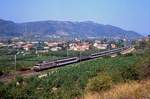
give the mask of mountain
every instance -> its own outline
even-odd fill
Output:
[[[1,38],[6,36],[11,37],[20,36],[21,34],[22,33],[18,32],[18,25],[15,23],[11,21],[7,21],[3,20],[0,19],[0,36]]]
[[[143,36],[138,33],[133,31],[129,31],[110,25],[106,25],[95,23],[91,21],[80,22],[62,21],[41,21],[33,22],[17,23],[0,19],[0,38],[7,37],[17,37],[36,38],[59,38],[63,37],[72,38],[76,37],[85,38],[107,38],[105,37],[114,38],[120,38],[137,39],[143,37]]]

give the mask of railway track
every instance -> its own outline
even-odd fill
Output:
[[[71,64],[77,63],[83,61],[91,60],[97,58],[106,56],[111,55],[116,53],[121,52],[128,49],[130,47],[123,47],[121,48],[110,50],[105,51],[97,53],[92,54],[88,56],[75,57],[67,58],[62,59],[53,61],[45,62],[38,64],[29,70],[23,71],[17,71],[13,73],[9,74],[5,74],[1,76],[0,77],[0,81],[5,82],[9,82],[15,79],[15,77],[19,75],[20,76],[25,77],[29,77],[41,74],[42,72],[43,71],[49,69],[61,67]]]
[[[54,68],[62,67],[66,65],[71,64],[77,63],[83,61],[94,59],[100,57],[108,56],[113,54],[118,53],[125,50],[129,48],[130,47],[122,47],[120,48],[114,49],[105,51],[92,54],[91,54],[87,56],[82,56],[76,57],[66,58],[58,60],[52,61],[46,61],[48,62],[45,61],[41,63],[37,64],[34,66],[33,65],[33,70],[37,72],[49,69]]]

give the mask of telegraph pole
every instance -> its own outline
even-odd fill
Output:
[[[67,58],[68,56],[68,41],[67,43]]]
[[[15,67],[15,72],[16,70],[16,54],[14,55]]]
[[[19,53],[18,49],[14,56],[14,60],[15,64],[14,62],[15,66],[15,70],[17,70],[17,65],[16,67],[17,63],[17,56],[20,52]]]
[[[79,34],[80,44],[81,46],[82,43],[81,38]],[[81,48],[80,50],[80,61],[81,59]]]
[[[81,49],[80,51],[80,61],[81,59]]]
[[[68,51],[68,43],[69,45],[68,40],[66,44],[67,50],[67,58],[69,54]]]

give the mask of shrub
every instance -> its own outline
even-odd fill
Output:
[[[89,82],[87,86],[90,91],[96,91],[97,92],[106,90],[110,88],[112,84],[112,80],[110,76],[109,75],[105,73],[102,73],[93,78],[89,80]]]
[[[128,53],[123,56],[133,56],[133,53]]]
[[[123,69],[125,70],[121,70],[121,75],[124,80],[124,81],[129,80],[138,80],[138,77],[139,75],[135,67],[133,66],[134,67],[128,67]]]
[[[139,75],[139,79],[141,79],[150,78],[150,57],[148,52],[144,57],[139,60],[135,65],[137,69],[137,71]]]
[[[24,79],[22,79],[24,78],[20,76],[16,76],[16,81],[20,83],[22,83]]]
[[[118,84],[113,86],[111,89],[104,92],[100,94],[94,93],[95,94],[91,93],[88,93],[88,95],[85,96],[85,99],[86,99],[87,96],[87,99],[88,99],[89,94],[90,95],[90,98],[93,99],[150,99],[149,92],[150,94],[150,81],[148,80],[149,81],[144,81],[138,82],[140,81],[134,81],[123,83]]]
[[[0,97],[6,97],[7,90],[7,86],[6,88],[3,82],[0,82]]]

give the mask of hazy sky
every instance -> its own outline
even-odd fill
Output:
[[[145,35],[146,34],[150,33],[150,0],[0,0],[0,18],[3,19],[11,20],[17,22],[40,21],[38,20],[59,20],[78,21],[82,21],[89,20],[104,24],[108,24],[121,27],[122,28],[129,30],[133,30],[141,33]]]

